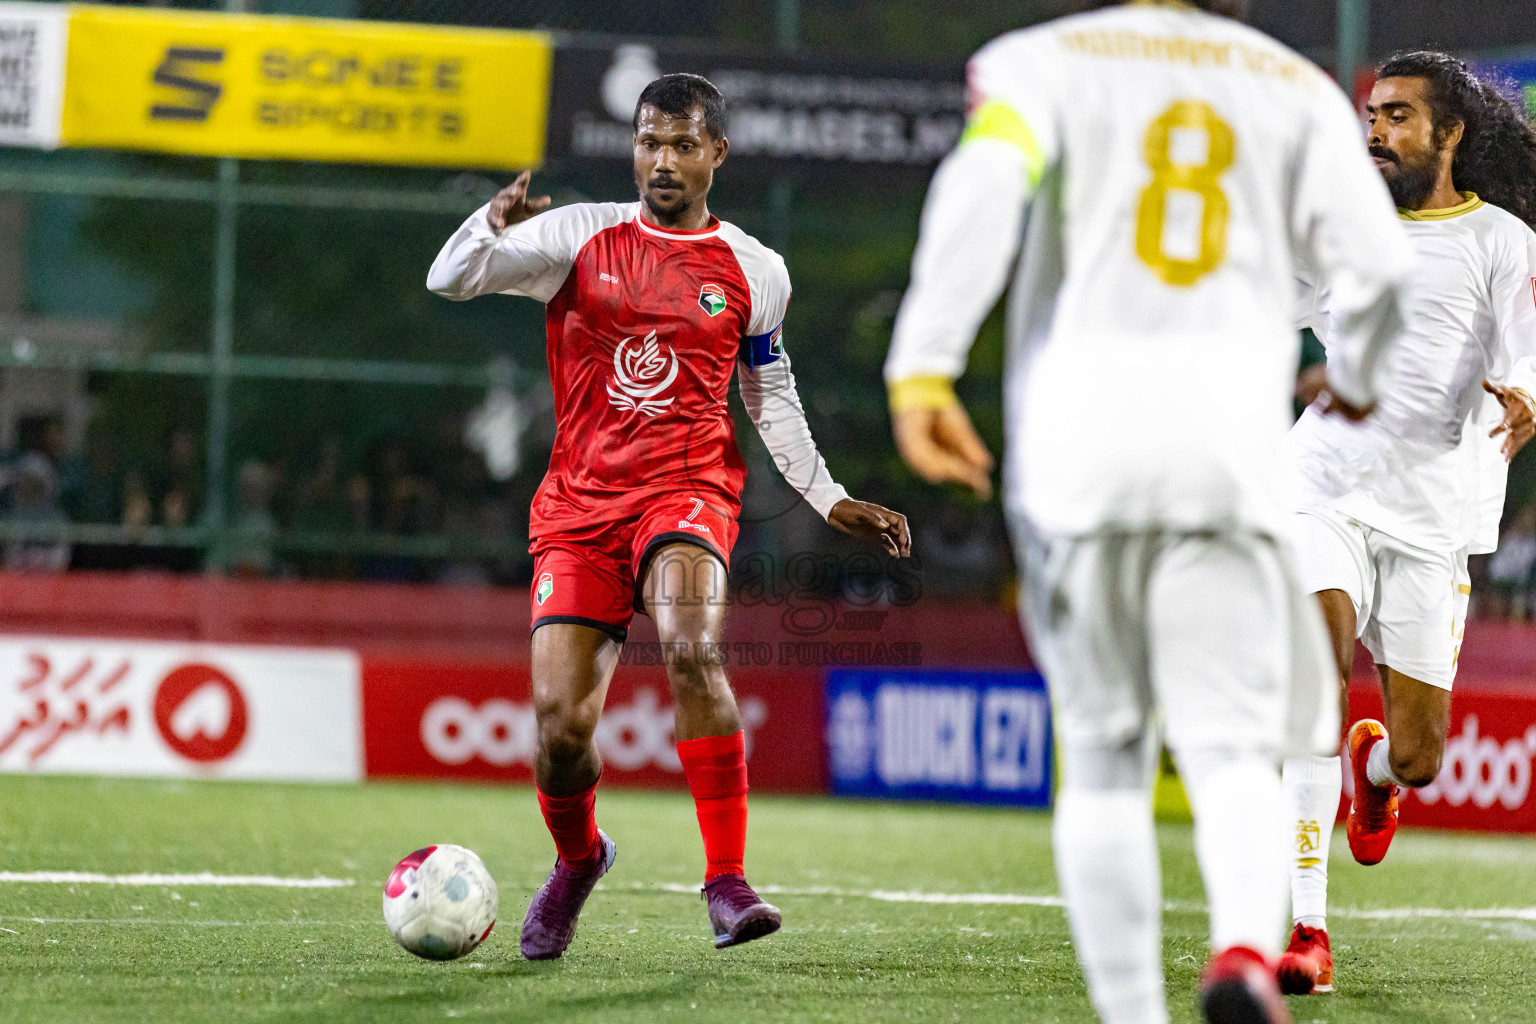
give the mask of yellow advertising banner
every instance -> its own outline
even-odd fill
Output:
[[[508,169],[537,165],[543,158],[552,53],[550,37],[537,33],[330,20],[80,6],[70,11],[61,139],[68,146],[134,149],[194,155]]]

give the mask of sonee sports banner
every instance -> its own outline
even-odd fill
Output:
[[[65,145],[141,149],[198,155],[511,169],[537,164],[542,156],[551,45],[543,34],[81,6],[70,19],[62,133]]]
[[[550,37],[540,33],[112,7],[0,3],[0,144],[116,148],[193,155],[503,169],[537,165],[543,156],[551,60]]]

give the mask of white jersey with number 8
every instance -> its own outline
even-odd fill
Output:
[[[1328,279],[1345,299],[1333,383],[1340,396],[1360,405],[1375,399],[1380,355],[1402,324],[1397,292],[1413,256],[1380,177],[1367,158],[1358,121],[1338,88],[1317,68],[1254,29],[1183,5],[1132,4],[1075,16],[1001,37],[981,50],[969,65],[971,115],[965,137],[937,173],[925,210],[911,287],[901,309],[886,370],[887,381],[960,376],[975,332],[1003,288],[1022,239],[1009,319],[1006,486],[1009,508],[1048,536],[1081,535],[1109,530],[1236,528],[1282,532],[1290,504],[1284,442],[1299,348],[1292,315],[1295,267]]]

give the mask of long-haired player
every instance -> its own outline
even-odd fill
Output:
[[[1410,324],[1395,353],[1396,373],[1373,422],[1347,426],[1309,409],[1291,433],[1306,497],[1295,528],[1302,583],[1319,597],[1332,637],[1343,705],[1358,637],[1379,667],[1386,721],[1359,720],[1347,734],[1356,791],[1346,830],[1351,851],[1362,865],[1384,858],[1397,826],[1397,787],[1427,786],[1440,771],[1450,719],[1451,693],[1471,587],[1466,558],[1496,548],[1509,460],[1533,434],[1532,394],[1536,394],[1536,171],[1536,134],[1519,109],[1457,58],[1443,53],[1413,51],[1384,62],[1368,102],[1368,148],[1400,211],[1419,261],[1408,297]],[[1342,785],[1341,758],[1290,758],[1283,769],[1294,832],[1291,872],[1294,932],[1280,969],[1283,988],[1292,993],[1332,990],[1332,962],[1325,917],[1329,843]],[[1338,294],[1325,286],[1305,289],[1303,320],[1329,344]]]

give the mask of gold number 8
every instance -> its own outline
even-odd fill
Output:
[[[1221,264],[1225,258],[1230,205],[1218,179],[1234,163],[1235,139],[1233,131],[1208,103],[1186,100],[1175,103],[1149,125],[1144,144],[1145,160],[1153,173],[1151,183],[1141,192],[1137,213],[1136,249],[1138,257],[1163,281],[1175,287],[1189,287]],[[1202,200],[1199,253],[1193,260],[1169,256],[1163,249],[1164,225],[1169,192],[1175,190],[1197,194]],[[1207,138],[1206,158],[1203,164],[1175,163],[1170,152],[1172,132],[1177,129],[1199,129]]]

